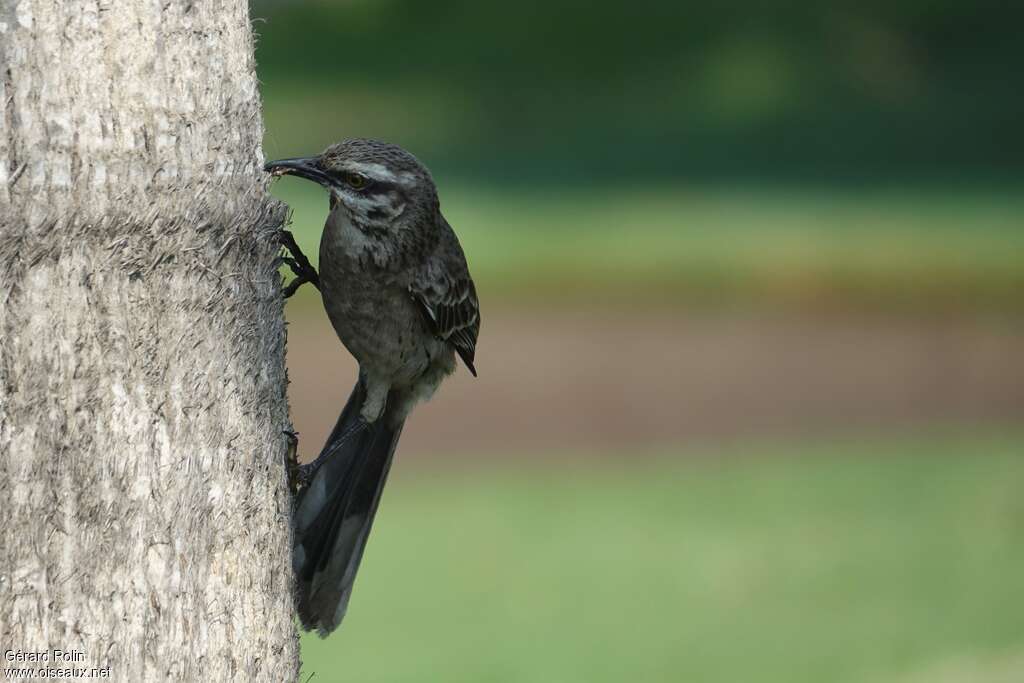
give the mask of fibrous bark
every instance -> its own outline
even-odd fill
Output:
[[[290,680],[296,676],[298,659],[291,593],[289,505],[284,466],[288,420],[285,396],[284,333],[275,230],[283,222],[282,207],[267,196],[260,144],[262,129],[247,4],[244,0],[75,0],[0,0],[0,468],[0,649],[27,652],[79,650],[81,667],[108,667],[112,680]]]

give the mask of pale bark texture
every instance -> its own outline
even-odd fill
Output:
[[[78,667],[109,667],[110,680],[128,681],[295,680],[298,648],[293,611],[284,431],[289,427],[285,395],[284,334],[275,230],[283,222],[282,207],[267,196],[260,143],[262,126],[246,0],[0,0],[0,524],[0,651],[78,651]],[[0,667],[21,666],[0,658]]]

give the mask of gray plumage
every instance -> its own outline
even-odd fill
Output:
[[[372,140],[353,139],[333,145],[316,157],[269,162],[265,168],[276,175],[291,174],[315,181],[329,190],[330,210],[320,242],[320,275],[295,265],[306,261],[299,253],[289,262],[303,281],[318,283],[327,313],[341,341],[359,363],[359,380],[320,456],[302,471],[307,484],[298,492],[294,520],[294,565],[298,582],[298,609],[303,625],[325,635],[338,626],[345,612],[353,583],[402,425],[414,406],[431,395],[456,366],[456,353],[475,376],[474,357],[480,322],[478,300],[459,240],[441,213],[435,184],[429,172],[416,158],[396,145]]]

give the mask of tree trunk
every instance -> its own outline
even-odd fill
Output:
[[[291,680],[297,676],[298,649],[291,594],[289,503],[284,467],[287,421],[284,333],[275,230],[283,221],[282,207],[267,196],[260,144],[262,126],[246,0],[0,0],[0,467],[0,654],[3,668],[107,668],[114,681]],[[18,663],[23,658],[46,651],[49,663]]]

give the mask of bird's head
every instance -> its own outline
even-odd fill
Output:
[[[369,235],[383,236],[415,228],[425,222],[432,222],[439,210],[437,191],[429,171],[411,154],[394,144],[368,139],[348,139],[327,148],[323,153],[312,157],[285,159],[269,162],[265,166],[265,170],[276,176],[293,175],[316,182],[328,191],[332,213],[342,211],[352,226]]]

